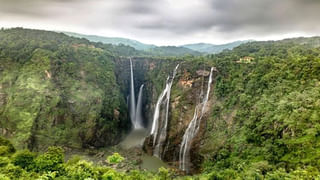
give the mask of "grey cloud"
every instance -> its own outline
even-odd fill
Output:
[[[8,21],[13,17],[21,17],[21,19],[38,20],[40,22],[65,24],[69,26],[80,27],[85,28],[93,34],[98,31],[103,32],[113,31],[122,34],[126,34],[132,38],[143,39],[151,39],[157,42],[165,40],[172,42],[172,39],[190,41],[195,41],[197,37],[202,37],[206,39],[226,39],[252,36],[254,37],[295,32],[301,32],[319,34],[320,28],[318,17],[320,17],[320,0],[199,0],[195,1],[177,0],[66,0],[0,0],[0,27],[2,19]]]
[[[308,28],[309,26],[313,24],[317,27],[317,20],[320,15],[320,11],[316,10],[320,8],[320,1],[310,0],[305,1],[299,0],[265,0],[261,1],[251,0],[244,0],[240,1],[234,0],[227,0],[223,1],[212,1],[212,8],[216,10],[216,22],[218,23],[213,25],[217,27],[222,31],[226,31],[230,32],[235,31],[238,29],[247,29],[251,28],[260,32],[265,32],[287,30],[291,29],[292,30],[303,30],[304,27]]]

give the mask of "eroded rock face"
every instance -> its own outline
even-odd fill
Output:
[[[198,70],[196,71],[197,75],[202,76],[209,76],[210,72],[211,71],[202,70]]]
[[[195,105],[200,101],[206,91],[206,85],[209,78],[210,71],[204,70],[193,71],[188,68],[193,66],[186,64],[182,64],[179,68],[176,78],[172,88],[170,108],[169,118],[168,131],[166,142],[163,148],[164,150],[162,159],[168,163],[174,166],[179,167],[179,157],[180,145],[185,131],[193,117]],[[194,139],[192,145],[190,154],[191,158],[192,168],[191,173],[197,172],[201,168],[192,164],[200,164],[203,160],[199,152],[199,148],[202,141],[201,137],[204,133],[206,120],[210,114],[210,111],[212,103],[209,98],[205,112],[206,112],[202,120],[201,126],[197,136]],[[144,150],[152,156],[153,150],[152,145],[152,139],[150,135],[146,140],[144,144]],[[152,102],[155,102],[158,96],[154,96]],[[210,88],[212,89],[211,96],[214,89],[215,88]],[[206,68],[209,70],[210,67]],[[216,74],[215,72],[214,78]],[[212,87],[214,86],[212,83]]]

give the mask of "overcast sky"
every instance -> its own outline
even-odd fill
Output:
[[[298,36],[305,36],[320,35],[320,0],[0,0],[0,27],[21,27],[52,30],[68,31],[89,34],[101,35],[111,37],[122,37],[134,39],[147,43],[162,45],[176,45],[188,43],[203,42],[219,44],[236,40],[254,39],[258,40],[277,39]]]

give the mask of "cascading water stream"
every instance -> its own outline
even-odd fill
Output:
[[[154,156],[155,156],[161,159],[161,153],[162,153],[161,149],[166,138],[167,134],[167,129],[169,113],[171,89],[179,64],[175,67],[172,77],[170,80],[170,76],[168,76],[165,88],[160,95],[157,101],[154,114],[152,127],[151,131],[151,135],[153,135]],[[160,109],[162,104],[165,105],[165,118],[160,120]]]
[[[138,97],[137,108],[136,106],[135,126],[136,130],[138,127],[138,129],[143,128],[143,124],[142,120],[143,122],[142,115],[142,101],[143,91],[144,85],[143,83],[140,87]]]
[[[136,128],[135,125],[136,125],[135,120],[136,107],[134,106],[136,106],[135,99],[134,82],[133,72],[132,61],[130,57],[130,117],[132,124],[133,126],[134,124],[134,128]]]
[[[153,135],[153,144],[154,146],[157,137],[159,122],[158,123],[160,111],[160,107],[164,97],[167,94],[168,88],[169,75],[166,82],[166,86],[165,88],[161,93],[157,101],[155,109],[153,118],[153,122],[151,131],[151,135]]]
[[[180,147],[179,158],[179,166],[181,170],[188,172],[190,167],[189,168],[190,154],[190,149],[192,142],[193,139],[198,132],[199,128],[200,128],[201,120],[205,111],[206,105],[209,98],[212,80],[212,73],[214,68],[212,67],[210,72],[207,90],[207,92],[202,102],[196,105],[194,114],[193,118],[189,124],[183,137],[183,139]],[[199,110],[200,112],[200,117],[199,114]]]

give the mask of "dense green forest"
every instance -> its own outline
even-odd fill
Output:
[[[215,93],[218,102],[212,111],[213,115],[209,121],[206,132],[207,139],[202,150],[207,158],[203,165],[204,172],[213,172],[215,178],[235,179],[237,177],[257,179],[320,179],[319,164],[320,157],[319,150],[320,141],[319,136],[320,111],[319,107],[320,81],[320,38],[302,38],[273,42],[259,42],[242,45],[231,51],[226,51],[220,54],[208,57],[215,63],[221,74],[216,79]],[[240,62],[239,58],[246,56],[253,58],[250,62]]]
[[[168,65],[175,61],[184,62],[180,67],[196,70],[203,65],[215,67],[218,71],[214,79],[214,85],[212,94],[213,104],[210,110],[210,116],[206,119],[202,138],[198,148],[202,161],[198,164],[199,174],[191,176],[184,176],[178,170],[161,168],[157,173],[136,169],[123,171],[118,167],[125,166],[126,158],[116,154],[107,158],[105,164],[99,165],[84,160],[77,156],[65,159],[63,147],[78,148],[97,148],[117,144],[119,137],[129,129],[125,99],[116,80],[115,65],[119,56],[140,56],[141,52],[124,45],[117,46],[90,42],[84,39],[72,38],[60,33],[20,29],[0,30],[0,134],[5,137],[0,139],[0,179],[147,179],[301,179],[320,179],[320,37],[288,39],[280,41],[250,42],[230,50],[226,50],[218,54],[198,57],[188,56],[181,58],[170,58],[166,61],[158,60]],[[156,79],[161,70],[157,69],[151,72],[148,80],[155,83],[156,88],[161,89],[161,84]],[[163,63],[163,68],[169,68]],[[174,90],[173,95],[179,93]]]
[[[0,126],[2,134],[11,138],[15,146],[33,149],[42,149],[49,145],[62,145],[75,148],[94,146],[103,146],[116,143],[118,136],[125,132],[128,127],[125,100],[121,94],[114,73],[113,49],[107,45],[97,44],[90,44],[88,40],[71,38],[65,35],[51,32],[32,30],[12,29],[0,31],[0,103]],[[108,140],[107,136],[112,137]]]

